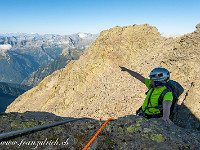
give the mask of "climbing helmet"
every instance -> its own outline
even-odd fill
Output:
[[[159,68],[154,68],[151,72],[149,76],[151,80],[152,79],[154,81],[158,81],[162,83],[167,83],[169,81],[170,77],[170,73],[167,69],[158,67]]]

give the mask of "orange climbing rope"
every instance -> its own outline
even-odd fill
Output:
[[[91,140],[89,142],[83,149],[83,150],[87,150],[87,149],[97,136],[104,127],[108,122],[108,121],[113,120],[115,119],[109,118],[101,127]]]

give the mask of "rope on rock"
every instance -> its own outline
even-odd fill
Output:
[[[87,149],[91,144],[100,132],[108,122],[108,121],[113,120],[115,119],[109,118],[101,127],[91,140],[89,142],[83,149],[83,150],[87,150]]]

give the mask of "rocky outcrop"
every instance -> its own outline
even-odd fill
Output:
[[[200,41],[200,35],[199,28],[192,33],[174,39],[162,37],[156,28],[147,24],[122,27],[118,26],[109,30],[103,31],[94,43],[90,46],[85,54],[81,56],[79,60],[72,61],[63,69],[55,72],[46,78],[36,87],[17,98],[8,108],[6,112],[10,112],[40,111],[50,112],[58,115],[68,117],[88,117],[96,119],[106,119],[112,117],[117,118],[125,115],[134,114],[137,109],[142,105],[145,95],[146,87],[127,73],[120,70],[119,66],[123,66],[138,72],[147,78],[151,70],[156,67],[164,67],[171,71],[171,79],[179,82],[184,87],[185,91],[181,96],[178,103],[181,106],[185,106],[184,113],[187,113],[182,117],[183,109],[179,109],[179,119],[175,120],[176,124],[181,124],[185,127],[199,129],[200,112],[199,108],[200,72],[200,57],[199,53]],[[186,110],[190,110],[191,115],[189,115]],[[193,125],[192,120],[195,122]]]
[[[88,149],[112,149],[116,150],[133,149],[146,149],[167,150],[171,149],[175,150],[184,149],[199,149],[200,145],[200,132],[195,131],[181,128],[175,125],[170,125],[165,123],[161,120],[157,119],[152,119],[148,120],[144,118],[131,115],[121,117],[113,121],[108,122],[92,144],[90,145]],[[38,149],[36,150],[53,149],[57,150],[64,149],[83,149],[86,145],[99,129],[104,122],[105,121],[101,121],[92,119],[85,119],[72,122],[62,125],[51,128],[45,130],[33,132],[22,136],[17,136],[10,138],[0,140],[1,149],[5,150],[16,149],[24,150],[29,149]],[[0,113],[0,129],[1,133],[38,126],[70,119],[57,116],[53,114],[41,112],[27,112],[23,113]]]
[[[197,31],[199,31],[200,29],[200,23],[196,25]]]

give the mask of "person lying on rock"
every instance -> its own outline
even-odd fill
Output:
[[[172,104],[173,98],[172,92],[168,92],[165,94],[161,103],[163,103],[160,105],[158,101],[158,100],[162,92],[167,88],[165,85],[169,80],[170,78],[170,74],[168,70],[164,68],[154,68],[149,75],[150,79],[144,77],[138,73],[121,66],[120,65],[121,71],[126,71],[131,75],[146,85],[149,90],[146,93],[147,96],[146,97],[143,104],[140,108],[136,113],[136,114],[144,117],[148,119],[151,118],[159,118],[165,121],[166,123],[173,124],[173,122],[169,119],[170,113],[170,108]]]

